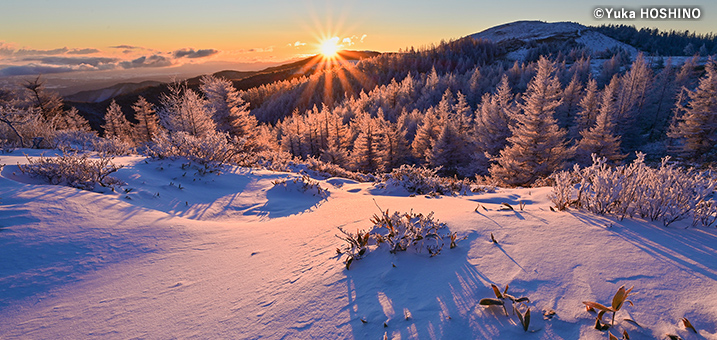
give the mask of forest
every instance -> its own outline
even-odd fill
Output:
[[[365,179],[406,165],[429,168],[446,178],[476,178],[505,186],[528,186],[574,164],[590,166],[594,155],[617,165],[644,153],[648,162],[656,162],[668,155],[688,165],[710,166],[717,156],[717,77],[714,60],[703,54],[713,45],[714,37],[683,33],[636,30],[617,26],[601,26],[597,31],[609,31],[627,41],[648,41],[639,35],[647,34],[661,42],[705,43],[690,57],[674,58],[640,53],[634,56],[623,50],[596,52],[573,46],[537,46],[524,62],[505,60],[505,46],[486,41],[466,38],[417,49],[383,54],[354,63],[337,63],[306,76],[238,91],[229,80],[209,75],[201,78],[201,85],[194,89],[181,82],[171,84],[156,105],[142,97],[130,107],[121,107],[113,102],[106,111],[100,131],[94,131],[77,109],[65,106],[58,95],[45,89],[40,76],[14,88],[0,90],[0,138],[4,147],[68,148],[124,154],[133,152],[162,157],[196,153],[200,145],[213,162],[263,166],[277,162],[302,162]],[[674,52],[658,48],[660,54]]]

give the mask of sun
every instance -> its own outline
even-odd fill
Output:
[[[327,39],[322,42],[320,46],[321,53],[324,57],[328,59],[332,59],[336,57],[340,47],[339,42],[339,37],[332,37],[334,38]]]

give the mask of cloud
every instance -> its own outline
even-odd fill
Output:
[[[56,49],[48,50],[44,50],[24,49],[16,50],[13,54],[17,56],[40,55],[58,55],[67,53],[70,50],[66,47]]]
[[[298,47],[296,48],[307,45],[307,43],[302,42],[297,40],[297,41],[292,44],[293,43],[289,43],[288,46],[289,46]]]
[[[43,65],[29,64],[30,65],[16,66],[10,66],[0,70],[0,76],[10,76],[31,75],[44,74],[57,73],[70,72],[74,69],[70,67],[63,67]]]
[[[172,53],[175,58],[188,58],[192,59],[197,58],[202,58],[214,55],[220,52],[214,49],[201,49],[197,50],[184,48],[184,49],[177,50]]]
[[[100,50],[93,48],[86,48],[82,49],[74,49],[67,52],[67,54],[74,55],[79,55],[92,54],[101,52]]]
[[[113,65],[119,60],[115,58],[97,57],[54,57],[44,57],[26,58],[22,60],[27,61],[37,61],[43,64],[66,66],[70,66],[89,65],[95,67],[100,67],[104,65]]]
[[[163,56],[157,54],[148,57],[144,56],[130,61],[124,61],[117,64],[121,67],[125,69],[137,68],[154,67],[165,67],[172,66],[173,62],[169,59]]]
[[[109,48],[120,49],[130,50],[135,49],[144,49],[141,47],[129,45],[117,45],[115,46],[109,46]]]
[[[341,40],[341,45],[338,46],[342,47],[347,47],[355,45],[357,43],[363,43],[365,38],[368,36],[364,34],[359,38],[358,36],[354,35],[350,37],[347,37]]]
[[[273,52],[273,46],[269,46],[271,47],[263,48],[252,48],[244,51],[243,49],[242,51],[251,53],[272,52]]]

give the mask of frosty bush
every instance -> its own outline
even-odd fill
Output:
[[[146,150],[150,157],[158,159],[173,158],[185,158],[204,167],[203,171],[211,172],[217,170],[226,164],[234,162],[236,156],[242,152],[243,141],[238,138],[229,137],[227,134],[218,132],[208,133],[202,137],[198,137],[182,131],[169,134],[161,134],[156,137],[156,143]]]
[[[58,157],[46,157],[42,156],[36,159],[27,157],[29,164],[25,165],[19,165],[20,171],[33,177],[38,177],[43,179],[49,183],[55,185],[65,185],[85,190],[93,190],[98,184],[103,187],[109,187],[114,188],[124,184],[122,181],[109,175],[119,170],[123,166],[117,166],[111,162],[112,158],[105,155],[100,155],[98,160],[90,159],[88,154],[79,154],[76,152],[71,152]]]
[[[134,148],[127,142],[117,137],[105,138],[101,138],[97,136],[96,132],[76,130],[65,130],[61,131],[57,131],[53,139],[52,144],[55,148],[60,150],[83,151],[91,150],[103,154],[117,156],[129,155],[135,153]]]
[[[93,149],[93,145],[98,138],[96,132],[91,132],[76,130],[68,130],[64,131],[58,131],[53,138],[53,143],[54,148],[62,150],[68,150],[85,151]]]
[[[395,212],[391,214],[388,210],[384,211],[379,208],[381,215],[375,214],[371,219],[373,226],[368,232],[357,230],[356,234],[344,230],[340,227],[337,228],[342,232],[343,236],[336,235],[347,243],[341,248],[337,248],[338,253],[347,255],[345,262],[348,270],[351,262],[364,256],[369,246],[374,245],[378,250],[384,243],[391,253],[412,249],[419,253],[424,250],[428,252],[431,257],[438,255],[444,247],[446,242],[449,242],[450,248],[454,248],[459,240],[456,233],[451,233],[448,229],[446,224],[434,219],[433,212],[427,215],[412,212],[404,213]]]
[[[592,166],[581,169],[576,165],[572,171],[554,174],[555,181],[552,200],[561,211],[569,206],[580,208],[599,214],[613,214],[621,218],[637,216],[661,221],[666,225],[691,216],[695,224],[700,223],[705,226],[713,225],[717,219],[717,210],[715,202],[715,188],[717,184],[717,178],[709,172],[702,173],[692,169],[681,169],[669,163],[669,157],[664,159],[659,168],[651,168],[644,164],[644,154],[638,153],[637,159],[631,164],[615,167],[608,167],[605,158],[594,157]]]
[[[302,175],[301,177],[297,177],[291,180],[286,178],[272,181],[273,186],[284,186],[287,190],[292,183],[298,190],[303,193],[311,193],[315,196],[318,196],[324,198],[328,197],[329,193],[328,189],[325,189],[321,187],[319,182],[310,178],[310,177],[306,175]]]
[[[400,168],[394,169],[389,173],[381,175],[379,186],[387,187],[390,186],[396,186],[405,188],[408,192],[420,194],[432,194],[451,195],[455,193],[466,194],[471,191],[471,182],[467,179],[446,178],[436,175],[436,170],[423,167],[416,167],[412,165],[402,165]]]
[[[346,170],[335,164],[322,161],[322,160],[312,157],[303,160],[293,156],[289,152],[264,150],[259,152],[246,154],[245,157],[239,160],[239,165],[250,167],[262,167],[270,170],[277,171],[304,173],[309,173],[311,176],[324,178],[339,177],[350,179],[362,182],[366,182],[376,180],[373,175],[354,172]]]
[[[95,138],[92,142],[92,149],[97,152],[111,155],[122,156],[129,155],[135,153],[134,148],[126,141],[118,137],[113,137],[109,138]]]

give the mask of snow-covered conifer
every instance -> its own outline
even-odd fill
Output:
[[[138,122],[133,126],[135,138],[142,142],[151,142],[159,131],[159,121],[152,104],[147,101],[144,97],[140,96],[138,100],[132,107],[135,112],[135,118]]]
[[[251,139],[255,130],[257,123],[256,118],[251,115],[248,108],[249,104],[244,102],[239,93],[233,86],[231,82],[225,79],[208,75],[201,78],[200,88],[206,99],[206,103],[219,131],[226,132],[236,136]]]
[[[104,135],[106,138],[117,137],[123,140],[127,141],[131,140],[131,125],[127,120],[119,105],[113,100],[107,110],[104,117],[105,123],[102,127],[104,130]]]
[[[567,148],[565,140],[566,132],[559,128],[553,115],[556,109],[561,103],[561,91],[560,84],[554,72],[554,64],[542,56],[538,63],[537,75],[531,80],[520,106],[524,114],[516,115],[516,124],[511,126],[512,136],[508,138],[509,146],[501,151],[496,164],[490,168],[491,175],[496,179],[508,185],[524,185],[532,183],[538,178],[547,176],[555,171],[563,168],[566,160],[571,156],[572,150]]]
[[[175,132],[184,131],[195,137],[202,137],[211,132],[216,131],[216,126],[209,112],[206,107],[206,101],[202,98],[194,91],[181,84],[176,83],[169,86],[169,93],[163,95],[161,99],[163,106],[159,113],[161,123],[165,128],[171,132]]]
[[[706,74],[700,79],[699,84],[695,90],[686,92],[688,103],[678,103],[677,113],[670,129],[668,136],[674,139],[678,142],[676,153],[688,159],[698,160],[707,159],[711,160],[717,156],[717,72],[714,60],[710,59],[705,68]]]

